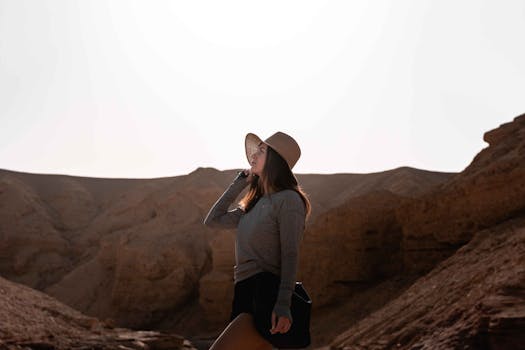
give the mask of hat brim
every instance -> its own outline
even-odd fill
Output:
[[[246,136],[245,141],[245,150],[247,159],[249,164],[251,164],[251,159],[253,154],[255,154],[258,150],[260,144],[265,142],[263,141],[256,135],[252,133],[248,133]]]

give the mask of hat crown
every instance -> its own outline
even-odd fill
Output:
[[[294,167],[300,157],[301,153],[300,147],[296,141],[290,136],[282,132],[277,132],[265,140],[265,143],[274,149],[281,157],[285,159],[291,169]]]
[[[279,131],[269,137],[264,142],[257,135],[250,133],[246,135],[245,143],[246,155],[249,163],[253,154],[257,149],[260,143],[263,142],[273,149],[287,162],[288,166],[292,169],[300,158],[301,152],[300,148],[297,142],[289,135]]]

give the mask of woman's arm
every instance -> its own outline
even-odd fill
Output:
[[[244,213],[239,207],[228,212],[228,208],[247,185],[248,183],[246,176],[242,176],[243,172],[242,170],[222,195],[211,208],[204,221],[204,224],[211,227],[224,228],[236,228],[240,218]]]
[[[276,303],[273,310],[278,317],[281,316],[287,317],[290,321],[293,321],[290,310],[291,302],[291,297],[295,288],[298,260],[298,256],[299,246],[303,236],[305,219],[305,206],[299,194],[294,191],[290,191],[286,196],[282,204],[279,214],[280,243],[281,247],[281,278],[280,287]]]

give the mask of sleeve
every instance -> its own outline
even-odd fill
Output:
[[[297,271],[299,246],[303,236],[305,219],[305,207],[301,198],[297,192],[293,191],[287,196],[283,202],[278,215],[279,222],[281,253],[281,280],[277,300],[273,310],[277,316],[284,316],[288,318],[293,322],[290,309],[291,305],[291,298],[295,287]]]
[[[238,175],[212,207],[204,220],[205,226],[220,228],[236,228],[241,217],[244,213],[242,209],[238,208],[228,211],[229,207],[247,185],[246,178],[241,176],[241,172]]]

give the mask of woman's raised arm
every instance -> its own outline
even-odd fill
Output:
[[[217,200],[208,213],[204,221],[204,224],[210,227],[225,228],[231,229],[232,228],[236,228],[241,217],[244,213],[243,209],[238,208],[228,211],[229,207],[242,191],[248,184],[246,176],[243,176],[243,171],[241,171],[218,200]]]

